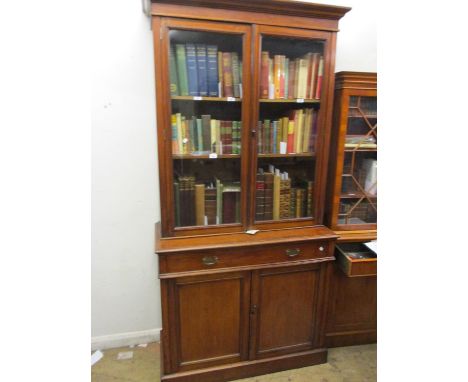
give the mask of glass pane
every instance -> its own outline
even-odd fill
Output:
[[[257,129],[257,169],[256,198],[256,221],[294,219],[314,216],[315,175],[317,135],[324,64],[324,41],[281,37],[264,36],[262,42],[260,83],[259,118]]]
[[[242,36],[218,33],[180,30],[170,30],[170,41],[171,121],[172,129],[172,153],[174,174],[175,226],[181,227],[241,223],[241,189],[240,178],[241,137],[242,123],[241,119],[242,103]]]
[[[338,224],[361,224],[376,223],[377,214],[377,97],[350,96],[347,131],[345,141],[345,150],[342,179],[342,185]]]

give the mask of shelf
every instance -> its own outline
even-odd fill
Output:
[[[241,98],[227,97],[208,97],[188,96],[173,96],[172,95],[171,100],[178,101],[204,101],[225,102],[241,102],[242,100]]]
[[[345,148],[344,152],[377,152],[377,148]]]
[[[208,154],[197,155],[185,154],[173,154],[172,157],[174,159],[233,159],[240,158],[240,154],[219,154],[215,157],[210,157],[210,155]]]
[[[304,103],[320,103],[320,100],[318,99],[259,99],[259,102],[262,103],[295,103],[299,104]]]
[[[360,199],[365,197],[373,199],[375,199],[378,197],[375,195],[367,194],[360,192],[356,192],[354,193],[342,194],[340,195],[340,199]]]
[[[304,157],[315,157],[315,153],[297,153],[299,154],[293,153],[295,154],[258,154],[258,157],[261,158],[285,158]]]

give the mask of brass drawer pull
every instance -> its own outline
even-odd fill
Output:
[[[215,265],[218,261],[218,257],[216,256],[206,256],[202,258],[202,262],[206,265],[208,266]]]
[[[286,251],[286,255],[289,257],[294,257],[300,255],[300,249],[296,248],[297,249],[287,249]]]

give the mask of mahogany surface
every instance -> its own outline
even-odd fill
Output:
[[[325,337],[329,304],[328,299],[337,234],[321,224],[324,218],[332,118],[337,21],[351,8],[324,5],[295,0],[253,0],[247,1],[215,0],[152,0],[152,22],[156,85],[156,99],[161,208],[161,222],[156,231],[156,251],[159,261],[163,329],[161,333],[162,349],[162,381],[191,382],[221,382],[326,362]],[[171,101],[169,89],[169,32],[171,28],[222,33],[241,36],[243,57],[242,132],[243,151],[240,157],[242,221],[238,224],[197,227],[175,227],[173,188],[173,163],[171,145]],[[317,140],[320,144],[316,154],[314,217],[272,222],[255,223],[254,197],[256,166],[256,136],[253,128],[259,117],[259,70],[263,36],[281,36],[305,39],[321,39],[324,44],[324,71]],[[244,232],[252,227],[260,231],[251,236]]]

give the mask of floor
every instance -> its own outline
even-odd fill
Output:
[[[328,363],[324,364],[265,375],[234,381],[237,382],[373,382],[377,380],[376,368],[377,344],[365,345],[329,349],[328,358]],[[159,382],[160,371],[159,364],[159,343],[152,343],[143,348],[138,346],[112,349],[103,351],[104,357],[92,367],[92,382]],[[118,353],[133,351],[133,359],[117,360]]]

